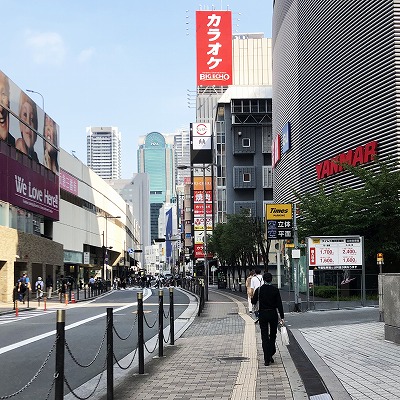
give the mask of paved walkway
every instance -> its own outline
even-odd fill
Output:
[[[391,400],[400,399],[400,346],[384,340],[384,324],[380,322],[356,323],[349,325],[336,325],[313,328],[291,329],[292,340],[289,347],[283,346],[278,333],[276,361],[268,367],[264,366],[260,337],[260,330],[246,310],[247,300],[233,292],[209,288],[209,299],[201,315],[197,316],[193,304],[188,316],[176,322],[183,329],[176,329],[177,334],[174,346],[166,346],[163,358],[145,359],[145,375],[138,375],[132,371],[118,378],[114,391],[114,400],[152,400],[243,399],[300,400],[304,399],[319,400]],[[321,390],[311,392],[300,376],[308,369],[311,374],[320,376],[322,381]],[[287,313],[285,319],[289,327],[291,318],[298,318],[302,315]],[[105,390],[98,392],[96,399],[106,400]],[[75,397],[67,394],[66,399]]]
[[[246,299],[229,292],[210,289],[209,299],[201,316],[195,318],[193,322],[177,341],[175,346],[167,346],[166,357],[152,360],[145,368],[146,375],[135,375],[121,382],[115,389],[114,398],[128,400],[140,399],[159,400],[237,399],[268,400],[304,399],[319,400],[391,400],[400,399],[400,346],[384,340],[384,326],[383,322],[361,323],[291,330],[293,343],[288,347],[283,346],[278,333],[278,348],[274,364],[264,367],[259,327],[246,312]],[[308,394],[294,362],[302,370],[310,368],[310,372],[315,371],[322,381],[322,390]],[[291,346],[299,346],[299,352],[308,361],[301,364]],[[290,326],[290,312],[285,319]]]
[[[258,325],[254,325],[254,320],[246,313],[245,302],[232,296],[210,289],[209,298],[204,310],[176,342],[174,346],[166,347],[166,357],[154,360],[144,368],[147,375],[135,375],[121,382],[115,390],[114,398],[130,400],[137,399],[178,399],[182,400],[213,399],[274,399],[278,400],[291,399],[308,399],[300,378],[286,348],[278,340],[278,351],[275,357],[275,363],[268,367],[264,366]]]

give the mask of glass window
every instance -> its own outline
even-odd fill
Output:
[[[250,147],[250,138],[243,138],[242,141],[242,146],[245,147]]]

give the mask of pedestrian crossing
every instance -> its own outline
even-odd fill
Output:
[[[31,309],[27,310],[19,310],[18,313],[18,317],[16,313],[16,312],[5,314],[1,314],[0,317],[0,325],[4,325],[5,324],[32,318],[46,314],[50,312],[54,312],[54,310],[50,310]]]

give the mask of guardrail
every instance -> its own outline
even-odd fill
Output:
[[[173,287],[169,287],[169,308],[167,313],[164,309],[164,296],[163,289],[159,289],[158,314],[152,323],[148,321],[143,309],[143,292],[137,292],[137,312],[128,334],[123,336],[118,332],[118,328],[113,321],[113,308],[107,308],[106,319],[106,328],[97,349],[89,363],[81,360],[82,349],[73,349],[66,339],[65,328],[66,310],[57,310],[56,321],[56,338],[40,367],[30,380],[23,385],[18,391],[5,395],[0,395],[0,400],[6,400],[12,398],[16,398],[33,384],[42,373],[54,353],[55,353],[55,369],[52,380],[49,386],[45,400],[50,399],[53,393],[55,400],[63,400],[65,386],[75,398],[82,400],[90,399],[96,392],[105,373],[107,378],[107,400],[114,400],[114,383],[113,368],[116,366],[123,370],[131,368],[134,361],[138,355],[138,368],[139,374],[145,374],[145,350],[150,354],[155,352],[158,347],[158,357],[164,357],[164,342],[174,346],[175,341],[174,324],[174,297]],[[89,368],[95,363],[102,363],[103,367],[93,390],[83,398],[73,389],[65,373],[66,356],[67,354],[77,368]],[[131,337],[136,325],[138,336],[137,343],[129,354],[133,354],[131,359],[124,367],[115,355],[116,341],[126,341]],[[151,329],[156,325],[158,320],[158,336],[153,349],[148,349],[144,339],[144,330],[145,326]],[[167,338],[164,337],[164,322],[169,319],[169,334]],[[100,360],[101,356],[105,358]]]

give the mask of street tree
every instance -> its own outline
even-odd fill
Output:
[[[297,195],[299,203],[300,214],[297,220],[299,238],[303,239],[308,236],[331,235],[339,236],[348,235],[364,235],[366,263],[371,266],[375,264],[378,251],[384,253],[386,270],[395,270],[400,262],[400,203],[399,199],[400,187],[400,172],[396,169],[394,164],[389,161],[385,163],[376,160],[376,168],[364,168],[357,166],[342,165],[363,184],[360,190],[337,185],[331,193],[327,193],[321,184],[317,193],[311,194]]]
[[[269,241],[265,242],[265,229],[262,219],[251,217],[246,209],[240,213],[228,215],[226,223],[216,225],[212,235],[208,241],[209,249],[217,256],[221,266],[233,276],[235,269],[238,271],[238,280],[241,281],[243,273],[245,274],[247,269],[252,269],[258,262],[258,254],[261,253],[266,268],[268,268],[268,257]]]

